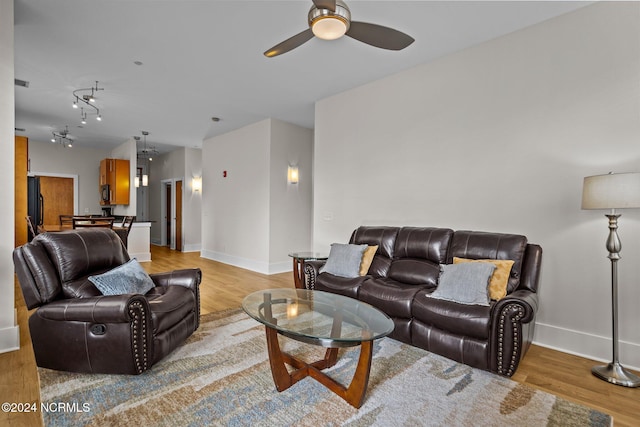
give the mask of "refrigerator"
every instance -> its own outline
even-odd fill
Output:
[[[40,191],[40,178],[36,176],[30,176],[28,179],[28,214],[32,219],[36,230],[39,225],[43,225],[44,213],[44,199]],[[28,229],[28,241],[31,241],[34,236]]]

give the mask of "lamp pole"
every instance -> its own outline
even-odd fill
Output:
[[[618,321],[617,317],[618,309],[618,285],[617,264],[620,259],[621,242],[617,233],[617,220],[621,215],[612,210],[612,214],[605,214],[609,221],[609,235],[606,242],[606,247],[609,252],[608,258],[611,262],[612,307],[612,333],[613,351],[612,362],[606,365],[593,366],[592,373],[599,378],[614,384],[629,387],[640,387],[640,378],[627,370],[620,364],[618,356]]]

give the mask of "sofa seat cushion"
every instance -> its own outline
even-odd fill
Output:
[[[489,340],[489,335],[491,306],[472,305],[464,304],[432,298],[426,295],[428,291],[422,290],[415,297],[412,308],[413,317],[418,320],[427,325],[462,336],[466,336],[480,340]]]
[[[389,279],[379,278],[364,281],[360,287],[358,298],[362,301],[366,302],[376,307],[384,312],[392,318],[403,318],[407,319],[412,317],[412,305],[414,297],[418,292],[426,288],[414,285],[409,285]]]
[[[353,298],[358,298],[359,288],[364,281],[368,279],[368,276],[361,276],[354,278],[347,278],[341,277],[328,273],[321,273],[316,278],[314,289],[317,290],[325,291],[339,294]]]
[[[169,329],[186,317],[189,313],[195,310],[196,304],[194,293],[187,287],[175,286],[158,286],[149,291],[146,295],[151,312],[154,331],[154,335]]]

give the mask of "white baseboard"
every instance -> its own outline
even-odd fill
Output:
[[[290,261],[285,261],[283,262],[275,263],[271,263],[269,266],[269,274],[277,274],[281,273],[290,272],[292,271],[292,262]]]
[[[201,244],[199,243],[195,244],[185,244],[183,248],[182,252],[197,252],[201,251]]]
[[[0,353],[2,353],[19,350],[20,346],[20,336],[19,327],[16,323],[15,326],[0,329]]]
[[[280,273],[290,271],[292,270],[292,264],[289,262],[283,262],[270,264],[266,262],[248,259],[214,251],[203,250],[201,253],[201,257],[231,265],[267,275]]]
[[[541,323],[536,323],[533,343],[540,346],[606,363],[612,362],[612,341],[611,337],[604,337]],[[640,344],[633,343],[619,340],[619,356],[620,362],[624,367],[635,370],[640,370]]]

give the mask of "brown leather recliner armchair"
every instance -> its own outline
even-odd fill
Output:
[[[37,365],[45,368],[84,373],[141,374],[176,348],[198,328],[200,311],[199,286],[201,279],[201,269],[187,269],[150,275],[156,287],[145,294],[104,295],[88,280],[88,276],[101,274],[129,261],[129,256],[120,239],[114,231],[106,228],[92,228],[64,232],[39,234],[32,242],[15,249],[13,255],[14,264],[27,307],[31,309],[39,307],[29,318],[29,326]]]

